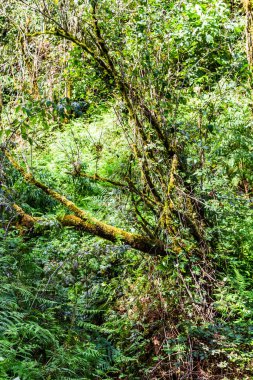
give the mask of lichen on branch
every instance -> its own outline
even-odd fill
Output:
[[[25,181],[37,187],[63,205],[70,211],[74,213],[74,215],[66,215],[63,217],[59,218],[60,223],[65,226],[72,226],[96,236],[100,237],[113,242],[122,242],[133,248],[152,255],[166,255],[168,252],[166,248],[162,242],[142,235],[128,232],[124,230],[100,221],[88,215],[88,213],[76,206],[75,203],[69,200],[64,196],[47,186],[43,183],[35,179],[31,173],[27,173],[24,168],[22,168],[9,152],[5,151],[4,153],[6,157],[15,169],[21,174]],[[22,209],[17,206],[16,211],[22,216],[23,220],[28,220],[32,223],[32,217],[24,213]],[[33,219],[35,223],[37,220]]]

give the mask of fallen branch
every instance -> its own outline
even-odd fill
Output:
[[[91,234],[113,242],[122,242],[132,247],[133,248],[151,255],[165,255],[168,253],[164,245],[161,241],[137,234],[128,232],[124,230],[100,221],[88,215],[88,213],[78,207],[64,196],[52,189],[48,187],[43,183],[35,179],[31,173],[27,173],[14,159],[9,152],[5,151],[5,155],[14,168],[20,173],[27,182],[39,188],[44,192],[65,206],[65,207],[76,215],[66,215],[58,219],[63,226],[71,226],[87,232]],[[16,205],[16,210],[24,220],[31,222],[38,222],[38,219],[28,215],[20,208]]]

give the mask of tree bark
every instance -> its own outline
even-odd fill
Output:
[[[253,66],[253,9],[252,0],[244,0],[243,2],[246,14],[246,50],[248,62],[251,67]]]
[[[73,215],[66,215],[58,219],[63,226],[71,226],[79,229],[91,234],[116,243],[118,242],[122,242],[137,250],[153,255],[167,255],[169,252],[161,241],[148,238],[150,237],[128,232],[124,230],[100,221],[88,215],[88,213],[82,210],[64,196],[52,189],[48,187],[43,183],[35,179],[32,174],[26,172],[14,159],[9,152],[5,151],[5,155],[14,168],[21,174],[25,181],[39,188],[44,192],[65,206],[69,210],[75,214]],[[40,219],[27,215],[17,204],[14,208],[21,217],[22,217],[24,224],[28,223],[29,225],[38,222]]]

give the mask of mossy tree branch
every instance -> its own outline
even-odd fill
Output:
[[[21,174],[25,181],[37,187],[63,205],[70,211],[76,215],[66,215],[59,220],[63,226],[71,226],[87,232],[91,234],[113,242],[122,242],[129,245],[133,248],[152,255],[165,255],[168,253],[163,243],[157,240],[141,235],[128,232],[124,230],[100,221],[88,215],[88,213],[78,207],[64,196],[47,186],[43,183],[35,179],[31,173],[27,173],[17,162],[11,155],[9,152],[5,151],[5,155],[14,168]],[[24,221],[27,220],[29,223],[36,222],[37,218],[30,217],[26,218],[26,214],[17,206],[16,211],[22,216]]]
[[[173,207],[168,212],[169,206],[173,205],[173,199],[178,196],[167,188],[171,178],[173,179],[171,183],[172,187],[174,186],[174,169],[175,157],[177,157],[176,167],[180,173],[182,162],[181,148],[173,137],[174,132],[167,133],[159,114],[160,110],[155,107],[148,106],[148,101],[141,94],[142,89],[135,85],[128,83],[127,77],[119,70],[120,62],[111,54],[110,47],[110,43],[106,39],[101,21],[99,4],[95,1],[91,7],[91,23],[83,28],[81,34],[73,33],[62,25],[55,23],[56,27],[46,31],[32,34],[29,36],[37,36],[43,34],[54,35],[72,42],[81,48],[90,57],[94,60],[94,64],[102,69],[110,78],[114,84],[117,92],[125,103],[128,113],[129,119],[133,122],[134,130],[134,143],[132,147],[135,158],[139,164],[143,181],[147,190],[148,198],[152,198],[150,203],[144,192],[139,194],[144,202],[149,205],[151,210],[155,209],[157,217],[165,211],[165,215],[170,214],[170,219],[161,226],[161,230],[167,234],[178,234],[178,230],[172,231],[172,219],[179,222],[192,231],[193,226],[197,226],[194,230],[194,236],[198,242],[202,240],[201,227],[202,221],[190,200],[183,203],[182,208],[178,201],[175,206],[178,210]],[[80,211],[71,210],[80,218]],[[131,191],[135,192],[136,187],[131,184]],[[155,141],[155,144],[150,144],[151,139]],[[185,217],[181,218],[182,212]],[[91,30],[91,35],[89,32],[89,27]],[[171,193],[168,197],[168,192]],[[164,163],[162,166],[160,162]]]

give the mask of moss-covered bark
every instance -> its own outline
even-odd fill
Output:
[[[243,3],[246,14],[246,31],[245,29],[246,35],[246,50],[248,62],[251,67],[252,67],[253,63],[253,5],[252,0],[243,0]]]
[[[34,178],[32,174],[26,172],[16,161],[9,152],[5,152],[6,156],[15,169],[19,171],[19,172],[27,182],[39,188],[47,194],[65,206],[70,211],[76,215],[66,215],[58,219],[63,226],[71,226],[78,228],[91,234],[113,242],[122,242],[132,247],[133,248],[152,255],[166,255],[167,251],[162,242],[148,238],[148,237],[137,234],[130,233],[126,231],[98,220],[88,215],[88,213],[82,210],[64,196],[60,194]],[[17,212],[22,217],[24,224],[27,220],[30,223],[37,222],[38,219],[25,214],[23,210],[16,205],[15,208]]]
[[[33,227],[35,223],[39,220],[39,218],[34,217],[26,213],[25,212],[21,207],[14,203],[12,206],[13,210],[19,215],[20,219],[20,224],[22,227],[29,228],[29,229]]]

